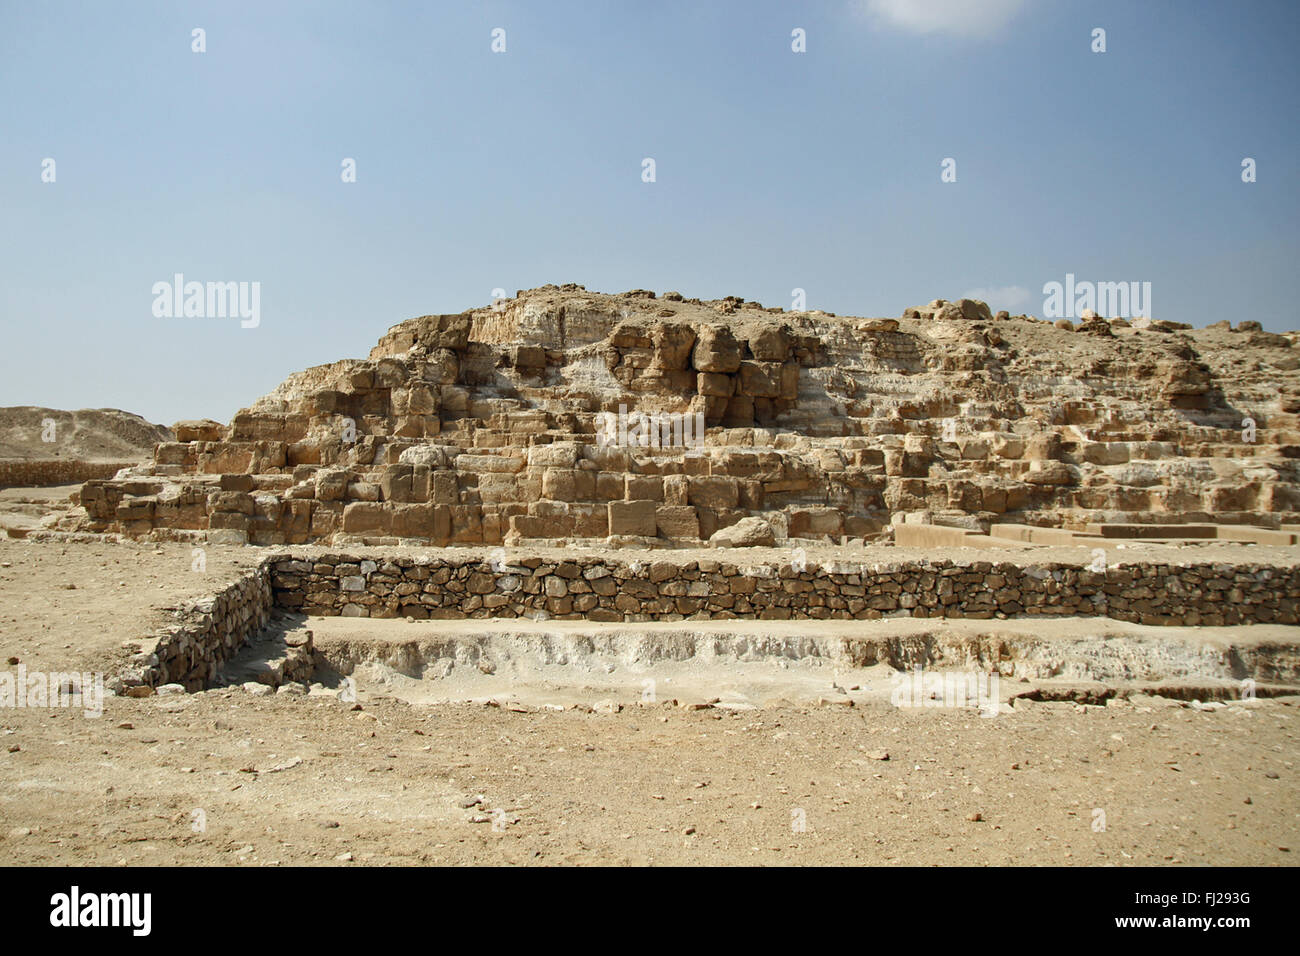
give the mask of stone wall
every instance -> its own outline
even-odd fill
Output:
[[[751,566],[724,560],[626,562],[611,558],[587,557],[558,561],[532,557],[494,565],[477,557],[368,557],[343,554],[299,555],[277,552],[268,558],[275,604],[310,614],[330,616],[441,618],[544,618],[597,621],[674,621],[686,619],[877,619],[897,612],[916,617],[1000,618],[1025,615],[1100,616],[1149,625],[1227,625],[1247,623],[1296,624],[1300,590],[1300,567],[1142,564],[1112,566],[1103,573],[1063,564],[1028,565],[982,562],[961,565],[948,561],[861,566],[844,563],[829,567]]]
[[[257,567],[248,571],[214,595],[187,603],[177,610],[177,622],[159,630],[155,648],[139,655],[118,677],[119,686],[113,689],[131,696],[148,695],[157,685],[180,683],[189,691],[201,689],[216,675],[218,668],[267,623],[272,605],[271,574],[268,560],[263,560]]]
[[[77,459],[44,459],[40,460],[0,460],[0,488],[19,487],[36,487],[75,483],[95,479],[111,479],[119,470],[132,466],[137,462],[89,462]]]

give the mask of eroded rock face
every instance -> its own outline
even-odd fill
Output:
[[[785,313],[734,297],[710,302],[637,290],[607,296],[571,285],[542,287],[465,313],[422,316],[392,327],[364,360],[345,360],[296,373],[229,423],[185,422],[155,448],[153,465],[82,487],[80,530],[264,544],[424,543],[477,545],[585,542],[634,547],[735,543],[766,527],[775,542],[882,537],[898,512],[1054,526],[1109,520],[1202,520],[1280,524],[1300,513],[1300,366],[1293,333],[1269,334],[1251,321],[1194,331],[1164,320],[1129,323],[1089,314],[1077,328],[991,311],[982,301],[937,299],[896,319],[840,317],[821,312]]]

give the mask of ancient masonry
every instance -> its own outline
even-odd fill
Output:
[[[346,360],[296,373],[225,426],[212,422],[178,422],[174,440],[157,444],[153,463],[85,482],[69,530],[256,545],[580,545],[657,548],[892,540],[896,526],[916,523],[983,531],[1003,523],[1068,530],[1115,522],[1202,522],[1288,532],[1300,509],[1300,374],[1294,333],[1272,334],[1251,320],[1196,330],[1169,321],[1088,318],[1077,326],[991,312],[980,301],[935,302],[894,319],[856,319],[816,311],[787,313],[735,298],[707,302],[637,290],[614,297],[568,285],[530,290],[490,308],[412,319],[392,328],[364,360]],[[703,420],[704,435],[680,425]]]
[[[177,622],[162,629],[152,650],[145,650],[116,678],[115,691],[144,696],[169,683],[192,691],[207,685],[249,636],[264,625],[274,607],[315,615],[458,620],[488,618],[641,622],[695,620],[878,620],[886,616],[987,619],[1020,616],[1096,616],[1149,625],[1215,626],[1260,623],[1296,624],[1300,598],[1300,566],[1128,563],[1097,572],[1069,564],[906,562],[862,566],[846,562],[812,566],[705,559],[643,561],[592,557],[559,560],[531,556],[506,564],[464,548],[409,557],[273,551],[217,595],[181,608]],[[310,677],[314,663],[310,631],[293,635],[269,681],[274,684]]]
[[[989,619],[1021,615],[1100,616],[1149,625],[1227,625],[1247,623],[1297,623],[1300,567],[1134,564],[1100,571],[1060,564],[1022,566],[1007,562],[899,562],[858,567],[846,561],[812,567],[792,565],[748,565],[719,560],[630,562],[593,558],[553,561],[531,556],[506,566],[479,559],[431,557],[380,559],[331,554],[312,557],[289,554],[270,559],[276,604],[316,615],[461,619],[490,617],[633,622],[697,619],[826,620],[876,620],[899,611],[912,617]]]
[[[121,693],[202,687],[277,608],[312,614],[417,619],[515,618],[625,622],[736,619],[996,618],[1069,615],[1164,625],[1296,624],[1300,571],[1292,563],[1122,560],[1124,539],[1295,545],[1300,534],[1300,368],[1294,333],[1272,335],[1250,320],[1195,330],[1167,321],[1088,318],[1079,325],[991,313],[980,301],[936,302],[893,319],[846,319],[818,311],[787,313],[735,298],[707,302],[639,290],[611,297],[572,285],[531,290],[488,308],[413,319],[391,328],[365,360],[346,360],[296,373],[229,423],[181,422],[155,448],[153,462],[84,482],[76,509],[54,531],[272,547],[253,569],[206,601],[187,606],[119,678]],[[840,557],[869,542],[939,551],[935,559],[809,564],[802,549],[834,544]],[[275,664],[272,684],[311,672],[311,640],[298,635]],[[1062,544],[1098,548],[1105,562],[1053,563],[1034,559],[1033,549]],[[994,546],[1024,553],[996,562],[960,558],[946,549]]]

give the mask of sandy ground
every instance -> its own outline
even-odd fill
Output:
[[[73,508],[69,496],[80,489],[81,483],[30,488],[16,487],[0,489],[0,537],[12,536],[17,537],[48,527],[57,519],[67,516]]]
[[[361,687],[359,711],[328,686],[309,696],[259,696],[234,688],[140,700],[109,698],[99,719],[75,709],[0,709],[0,864],[431,864],[435,863],[874,864],[1293,864],[1300,803],[1296,775],[1296,697],[1202,707],[1141,696],[1100,707],[1021,702],[990,719],[971,709],[898,709],[880,694],[852,694],[855,706],[811,703],[813,689],[838,677],[824,668],[765,693],[758,675],[742,673],[716,708],[674,707],[718,688],[716,676],[694,674],[695,686],[660,684],[656,703],[640,704],[634,682],[620,688],[600,674],[570,683],[566,697],[536,687],[532,707],[399,698],[409,687],[373,680]],[[251,549],[206,549],[206,572],[194,572],[190,546],[0,540],[0,656],[20,658],[29,668],[86,667],[117,658],[123,642],[140,641],[182,599],[206,594],[262,553]],[[613,714],[588,707],[611,693],[623,707]],[[757,701],[733,710],[734,690]]]
[[[1012,713],[985,720],[968,711],[783,706],[733,713],[656,704],[612,714],[534,711],[475,705],[413,706],[395,701],[371,701],[358,711],[334,698],[257,697],[233,689],[143,700],[111,699],[98,721],[72,711],[0,713],[0,862],[8,864],[748,864],[1293,864],[1300,825],[1295,697],[1201,710],[1152,697],[1085,709],[1073,704],[1018,704]]]
[[[214,592],[237,575],[239,569],[255,564],[261,555],[250,549],[204,547],[201,572],[196,567],[192,546],[182,544],[41,542],[0,537],[0,665],[15,656],[30,669],[54,670],[67,668],[105,670],[130,653],[122,643],[154,647],[153,630],[168,619],[168,609],[187,599],[195,599]]]

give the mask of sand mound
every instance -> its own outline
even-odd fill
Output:
[[[40,460],[56,458],[90,461],[125,461],[150,459],[155,443],[172,440],[172,431],[167,427],[150,423],[139,416],[119,409],[84,409],[72,411],[30,406],[0,407],[0,459]],[[47,420],[53,420],[53,429],[48,428]]]

